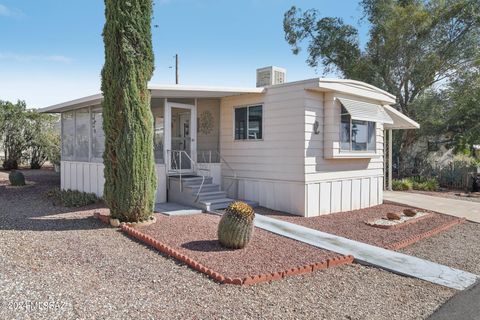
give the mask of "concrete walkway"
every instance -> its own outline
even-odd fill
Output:
[[[466,219],[473,222],[480,223],[480,203],[469,201],[460,200],[426,195],[407,192],[391,191],[385,191],[383,196],[384,200],[393,203],[401,204],[441,213]]]
[[[437,284],[459,290],[463,290],[474,284],[479,279],[477,275],[422,259],[356,241],[308,228],[284,221],[256,214],[255,219],[255,226],[274,233],[309,244],[321,248],[345,255],[350,255],[354,256],[356,261],[362,264],[371,265],[399,274],[419,278]]]

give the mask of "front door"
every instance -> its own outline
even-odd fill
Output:
[[[194,105],[191,105],[167,102],[166,107],[166,128],[170,128],[170,136],[169,141],[166,141],[167,159],[168,170],[170,174],[181,173],[193,173],[194,169],[193,161],[196,161],[196,110]]]

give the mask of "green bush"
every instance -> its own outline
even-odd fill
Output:
[[[58,187],[47,192],[47,197],[52,198],[60,203],[66,207],[81,207],[96,203],[97,203],[101,200],[93,193],[89,193],[73,190],[60,190]]]
[[[413,189],[415,190],[428,191],[435,191],[439,188],[439,184],[437,180],[433,178],[428,178],[418,177],[413,180]]]
[[[405,191],[412,190],[413,188],[413,184],[414,184],[412,180],[408,178],[404,178],[406,179],[396,179],[392,180],[392,186],[393,190],[398,191]]]
[[[12,170],[9,174],[9,180],[11,185],[14,186],[24,186],[25,184],[25,178],[23,174],[23,173],[20,172],[15,170]]]

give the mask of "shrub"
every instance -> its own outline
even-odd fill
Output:
[[[11,185],[14,186],[24,186],[25,184],[25,178],[23,174],[23,173],[20,172],[15,170],[12,170],[9,174],[9,180]]]
[[[433,178],[426,178],[420,177],[413,180],[413,189],[415,190],[428,191],[435,191],[439,188],[439,184],[437,180]]]
[[[412,190],[413,188],[413,182],[411,179],[407,178],[403,179],[400,179],[402,180],[396,179],[392,180],[392,186],[393,190],[398,191],[403,191]]]
[[[96,203],[100,201],[100,200],[94,193],[90,193],[82,192],[74,190],[60,190],[58,187],[47,192],[47,197],[52,198],[60,203],[66,207],[81,207]]]
[[[255,214],[253,208],[244,202],[237,201],[230,204],[227,208],[218,225],[218,237],[219,241],[224,247],[236,249],[244,248],[250,241],[253,234],[254,226],[254,222],[253,224]]]
[[[14,159],[8,159],[4,160],[2,167],[6,170],[14,170],[18,169],[18,160]]]

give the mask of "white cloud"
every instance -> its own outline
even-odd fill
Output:
[[[20,10],[7,7],[7,6],[0,4],[0,16],[9,17],[19,17],[23,16],[23,14]]]
[[[20,62],[50,62],[67,63],[71,63],[74,59],[61,55],[30,55],[20,54],[8,52],[0,52],[0,60],[8,60]]]

